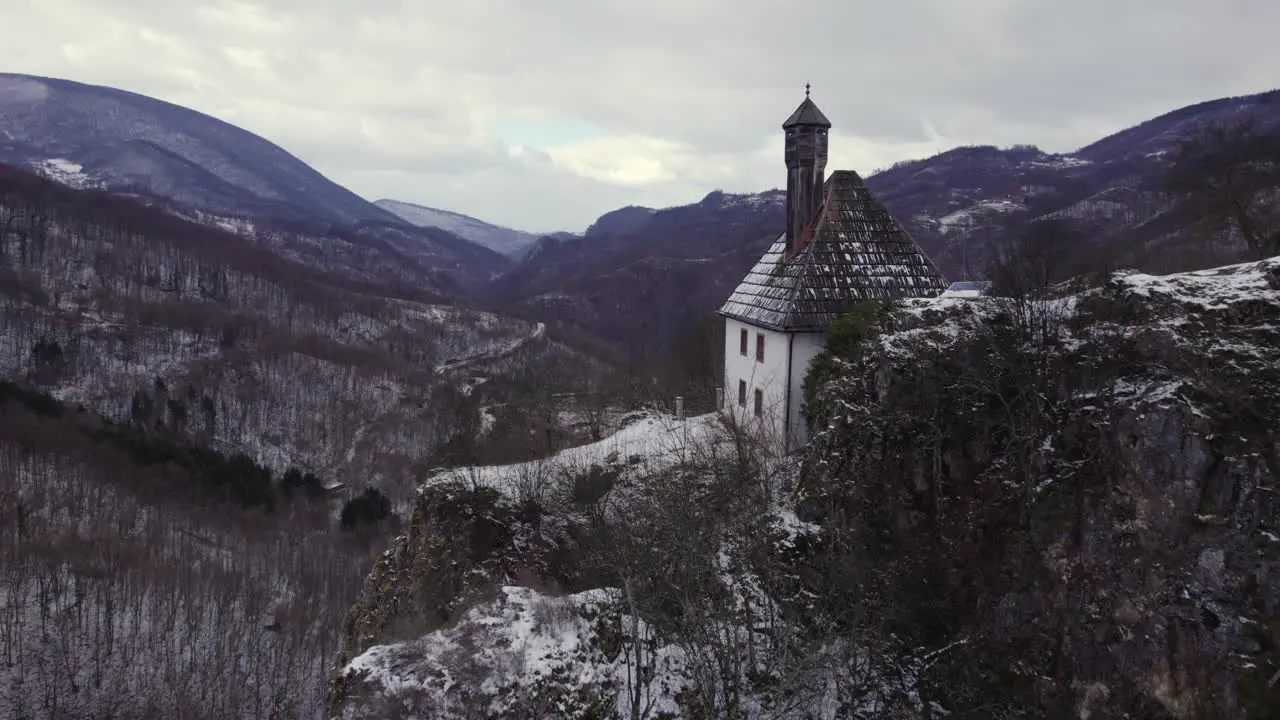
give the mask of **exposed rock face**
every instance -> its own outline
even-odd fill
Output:
[[[1280,514],[1272,497],[1280,477],[1280,259],[1164,278],[1122,273],[1096,289],[1044,300],[995,299],[912,301],[885,314],[882,327],[818,387],[811,408],[816,431],[801,474],[800,520],[790,513],[789,463],[756,462],[736,434],[694,452],[688,445],[626,457],[580,448],[545,492],[513,486],[521,466],[458,471],[472,480],[424,487],[407,533],[379,560],[348,622],[329,698],[329,717],[628,717],[642,705],[651,717],[924,718],[948,711],[957,717],[1046,718],[1267,718],[1276,705],[1280,650]]]
[[[455,621],[466,609],[491,597],[499,585],[522,574],[529,578],[554,581],[557,568],[550,566],[556,559],[541,537],[541,516],[536,508],[521,510],[492,488],[469,488],[454,484],[424,488],[420,493],[408,528],[376,562],[359,599],[345,620],[337,665],[339,669],[372,646],[417,638]],[[359,704],[366,687],[350,687],[341,673],[332,682],[327,703],[331,715],[338,714],[350,704]]]
[[[963,640],[966,650],[938,663],[925,682],[927,695],[957,712],[985,705],[1020,717],[1267,718],[1280,701],[1274,675],[1280,668],[1280,522],[1274,497],[1280,478],[1277,437],[1280,426],[1280,258],[1265,262],[1174,276],[1118,275],[1101,289],[1043,303],[1000,300],[918,302],[893,315],[889,330],[824,389],[808,465],[806,509],[828,529],[862,546],[867,559],[859,589],[906,646],[940,647]]]
[[[433,484],[424,490],[407,535],[378,564],[349,620],[328,701],[329,718],[560,718],[803,717],[823,720],[884,717],[915,702],[900,677],[880,677],[864,649],[795,621],[787,603],[776,601],[797,591],[793,562],[803,562],[807,528],[776,506],[761,480],[795,473],[761,473],[713,415],[683,421],[653,419],[632,424],[613,438],[560,453],[550,462],[473,469],[466,483]],[[552,479],[536,493],[535,477]]]

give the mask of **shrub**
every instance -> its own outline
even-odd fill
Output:
[[[351,529],[360,524],[375,524],[390,516],[391,510],[390,500],[379,490],[371,487],[366,489],[362,494],[348,501],[341,511],[340,521],[342,529]]]
[[[804,400],[806,407],[813,407],[816,393],[833,375],[838,365],[838,360],[849,361],[859,356],[867,342],[878,335],[885,311],[885,306],[876,302],[865,302],[858,304],[832,324],[828,331],[825,349],[814,357],[807,370],[804,385]]]

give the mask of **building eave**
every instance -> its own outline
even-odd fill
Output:
[[[818,325],[811,324],[795,325],[778,325],[743,316],[722,309],[715,312],[726,319],[735,320],[754,327],[789,334],[814,334],[825,333],[829,328],[830,324]]]

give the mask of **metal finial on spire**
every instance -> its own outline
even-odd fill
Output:
[[[810,84],[806,81],[805,90],[806,98],[808,98],[810,94]]]

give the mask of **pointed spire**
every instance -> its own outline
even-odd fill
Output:
[[[785,129],[800,126],[808,126],[824,128],[830,128],[831,124],[827,118],[810,98],[810,83],[805,84],[805,99],[791,116],[781,125]]]

